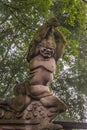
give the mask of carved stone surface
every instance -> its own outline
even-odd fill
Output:
[[[66,111],[66,106],[64,106],[64,103],[54,96],[54,99],[53,96],[50,96],[46,97],[40,99],[42,100],[34,100],[34,99],[30,101],[30,99],[29,98],[30,103],[29,101],[29,104],[25,104],[25,108],[23,103],[23,105],[23,106],[21,105],[22,103],[20,103],[16,101],[17,105],[16,103],[16,107],[14,102],[13,101],[12,106],[10,105],[6,106],[4,105],[0,105],[0,117],[1,121],[3,119],[10,119],[8,120],[15,119],[22,119],[29,120],[29,122],[34,123],[40,123],[42,119],[43,122],[45,120],[49,122],[56,117],[56,115],[64,111],[65,109]],[[27,98],[26,100],[28,100]],[[15,108],[12,108],[13,107]]]
[[[25,120],[29,121],[32,125],[36,125],[34,126],[29,125],[31,126],[27,129],[30,130],[36,130],[36,128],[39,130],[62,130],[62,126],[58,125],[54,125],[51,121],[60,113],[65,111],[67,108],[67,107],[64,102],[59,99],[58,97],[54,96],[53,92],[50,88],[49,86],[54,77],[56,70],[56,64],[58,59],[59,59],[63,52],[65,44],[65,40],[63,36],[57,29],[57,20],[55,19],[51,19],[42,26],[36,33],[30,45],[29,51],[28,52],[27,59],[29,63],[30,71],[30,80],[20,84],[16,84],[14,88],[14,92],[15,96],[14,98],[6,99],[0,99],[0,120],[10,120],[8,121],[15,120]],[[5,129],[3,126],[1,130],[3,130]],[[24,128],[20,128],[20,129],[21,130],[26,129]],[[8,128],[10,129],[14,130],[12,129],[14,128]],[[16,130],[16,126],[14,129],[15,130]],[[42,27],[42,32],[41,30]]]

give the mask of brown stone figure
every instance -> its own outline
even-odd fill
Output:
[[[41,26],[35,34],[33,39],[30,44],[27,56],[27,61],[29,62],[30,74],[30,80],[23,83],[19,84],[14,87],[14,90],[15,98],[2,100],[0,102],[0,118],[3,119],[19,119],[27,120],[31,123],[35,125],[36,124],[35,128],[34,127],[34,126],[31,127],[27,130],[36,130],[36,129],[41,130],[63,130],[61,125],[54,125],[51,121],[60,113],[65,111],[67,108],[63,101],[62,101],[57,97],[55,96],[49,86],[54,77],[56,71],[56,67],[58,59],[62,56],[66,42],[65,38],[64,37],[61,32],[59,32],[57,28],[58,24],[58,21],[54,18],[53,18],[49,20],[42,26]],[[7,106],[7,107],[5,106],[6,104]]]
[[[30,65],[30,73],[31,77],[30,82],[30,93],[31,97],[35,98],[36,99],[40,99],[41,103],[45,106],[57,106],[57,101],[60,99],[57,99],[54,95],[53,97],[52,89],[51,91],[49,87],[51,80],[52,82],[56,69],[56,65],[57,61],[61,56],[63,53],[66,41],[65,41],[64,37],[57,29],[58,24],[57,20],[53,18],[53,19],[50,20],[37,31],[32,42],[31,43],[27,57],[27,59]],[[63,107],[60,109],[64,109]],[[61,104],[63,105],[62,102]]]

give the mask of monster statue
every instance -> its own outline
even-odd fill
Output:
[[[0,100],[0,116],[1,120],[6,119],[12,119],[21,120],[19,119],[27,120],[31,123],[35,125],[36,123],[35,129],[33,125],[29,130],[34,130],[38,129],[39,130],[63,130],[62,126],[57,124],[58,125],[54,125],[52,122],[52,118],[53,120],[59,113],[64,112],[67,108],[66,104],[57,97],[54,94],[52,90],[49,86],[54,77],[56,70],[57,62],[58,60],[63,54],[66,42],[66,41],[62,33],[57,29],[58,23],[57,19],[53,18],[49,20],[42,26],[41,26],[35,34],[34,37],[29,46],[27,57],[27,61],[29,62],[30,76],[30,80],[23,83],[15,85],[14,90],[15,97],[11,99],[8,99]]]

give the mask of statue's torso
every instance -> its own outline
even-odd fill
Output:
[[[37,56],[31,60],[30,63],[30,70],[31,70],[42,67],[47,70],[53,73],[55,73],[56,69],[56,63],[54,59],[55,58],[43,59],[45,58],[42,59],[38,56]]]
[[[53,79],[55,72],[56,68],[56,64],[54,59],[52,58],[50,58],[46,60],[47,59],[42,59],[42,58],[38,56],[34,58],[33,58],[31,62],[30,63],[30,73],[31,77],[30,84],[38,84],[36,83],[41,84],[48,85],[46,84],[50,84],[48,83]]]

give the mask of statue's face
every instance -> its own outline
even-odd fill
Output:
[[[45,58],[48,58],[53,57],[55,51],[55,47],[52,40],[48,39],[49,40],[46,39],[42,40],[42,41],[40,45],[40,50],[39,50],[41,55]]]

